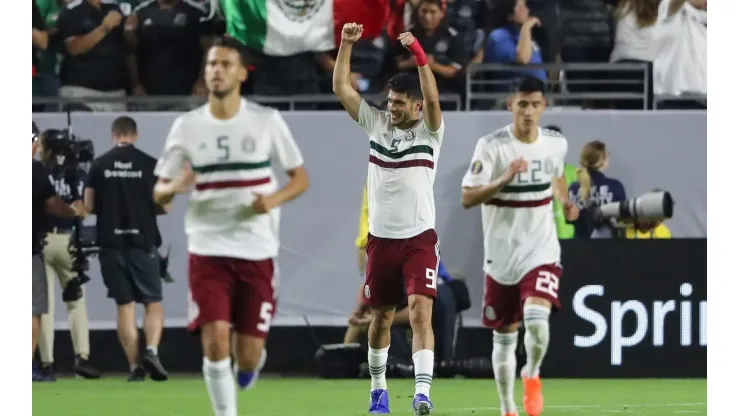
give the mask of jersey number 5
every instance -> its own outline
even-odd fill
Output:
[[[389,149],[393,152],[398,152],[398,146],[401,142],[401,139],[393,139],[391,143],[391,148]]]
[[[228,136],[219,136],[217,139],[217,147],[221,153],[218,157],[218,161],[227,161],[230,157],[230,153],[229,140]]]
[[[273,306],[270,302],[263,302],[260,307],[259,322],[257,326],[257,330],[261,332],[265,333],[269,332],[269,330],[271,323],[272,316]]]
[[[559,278],[554,274],[544,270],[539,272],[536,281],[535,286],[535,290],[540,292],[545,293],[556,299],[558,298]]]

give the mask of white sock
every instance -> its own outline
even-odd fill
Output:
[[[156,346],[147,346],[146,348],[147,350],[152,352],[154,355],[158,355],[158,347]]]
[[[386,377],[386,365],[388,357],[389,346],[381,349],[374,349],[369,346],[368,353],[368,364],[371,377],[371,391],[379,389],[387,390]]]
[[[232,372],[229,358],[217,362],[213,362],[204,357],[203,362],[203,373],[207,388],[211,401],[215,416],[237,416],[237,401],[235,380]]]
[[[423,394],[429,397],[434,367],[434,350],[424,349],[416,352],[412,357],[414,365],[415,377],[415,394]]]
[[[527,362],[522,373],[528,377],[535,377],[539,376],[539,371],[547,350],[549,343],[549,321],[550,309],[539,305],[524,305],[524,316],[525,336],[524,340],[527,357]]]
[[[514,399],[514,389],[516,377],[516,350],[518,338],[518,333],[501,333],[493,331],[493,341],[492,360],[497,389],[500,399],[502,413],[516,413],[517,409]]]

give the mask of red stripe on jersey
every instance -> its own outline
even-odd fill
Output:
[[[269,177],[251,180],[242,180],[220,181],[201,183],[196,184],[195,188],[200,191],[204,190],[215,189],[239,188],[244,187],[249,187],[261,185],[270,183],[271,179]]]
[[[505,200],[494,198],[485,203],[487,205],[493,205],[498,207],[521,208],[530,208],[542,206],[549,204],[552,200],[552,197],[548,197],[540,200],[527,200],[523,201],[519,200]]]
[[[429,160],[422,159],[412,160],[397,162],[389,162],[381,160],[374,156],[370,156],[369,161],[371,163],[384,168],[396,169],[400,168],[417,167],[426,167],[434,169],[434,162]]]

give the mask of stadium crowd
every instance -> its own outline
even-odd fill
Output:
[[[505,89],[508,81],[526,72],[547,81],[552,92],[648,93],[650,106],[653,96],[706,96],[706,0],[334,0],[331,4],[335,29],[350,20],[364,24],[366,34],[353,50],[352,65],[353,86],[364,94],[382,93],[389,75],[399,70],[415,70],[413,60],[395,39],[405,29],[415,34],[428,55],[442,93],[466,96],[466,71],[474,64],[515,64],[510,70],[475,74],[480,86],[471,91],[494,92]],[[253,66],[245,89],[246,93],[269,97],[332,93],[330,83],[337,43],[296,41],[296,34],[314,36],[314,32],[306,31],[306,22],[314,19],[320,31],[320,9],[326,2],[307,0],[275,0],[291,24],[274,26],[269,22],[258,22],[259,12],[243,0],[33,0],[34,97],[64,97],[181,96],[206,94],[202,79],[202,52],[212,36],[226,32],[248,44]],[[521,67],[529,65],[609,62],[648,64],[651,70],[566,70]],[[643,108],[642,100],[589,104],[622,108]],[[98,102],[85,104],[91,110],[124,110],[124,105]],[[264,37],[267,25],[272,37],[282,36],[287,47]],[[689,108],[705,107],[705,101],[690,100]],[[291,33],[294,25],[302,25],[301,32]],[[51,107],[35,106],[41,112]]]

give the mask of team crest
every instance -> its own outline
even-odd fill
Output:
[[[276,3],[286,17],[293,22],[298,23],[304,22],[314,16],[317,12],[324,4],[326,0],[277,0]]]
[[[444,53],[448,51],[449,46],[446,40],[440,40],[435,46],[435,51],[439,53]]]
[[[371,295],[369,285],[366,284],[364,287],[364,294],[365,298],[369,299]]]
[[[256,140],[253,138],[249,136],[245,136],[242,140],[242,150],[246,153],[252,153],[255,151],[256,147]]]
[[[484,315],[486,319],[493,321],[496,319],[496,316],[494,308],[489,305],[484,308]]]
[[[483,169],[482,162],[479,160],[475,160],[471,165],[470,172],[473,174],[479,174],[482,170]]]
[[[409,130],[404,139],[404,141],[414,141],[416,137],[415,131],[413,130]]]

